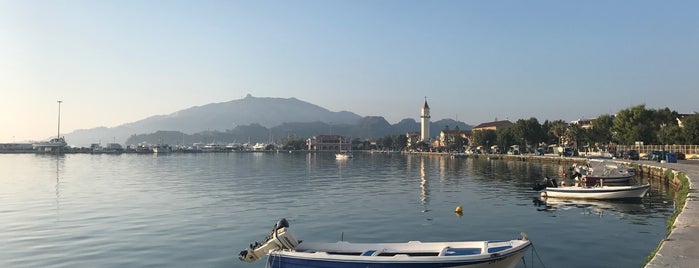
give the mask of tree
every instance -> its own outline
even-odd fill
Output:
[[[593,142],[600,144],[608,144],[613,141],[612,130],[613,125],[614,121],[614,116],[607,114],[605,114],[598,117],[592,121],[591,137]]]
[[[473,131],[471,136],[470,145],[474,147],[479,146],[486,146],[495,145],[497,140],[497,135],[496,131],[492,130],[479,130],[477,131]]]
[[[301,150],[306,148],[306,144],[305,140],[299,137],[291,136],[282,141],[282,148],[286,150]]]
[[[392,148],[395,150],[402,150],[406,148],[407,146],[408,138],[404,135],[396,135],[394,139],[393,137],[393,143]]]
[[[554,136],[557,140],[557,142],[561,147],[562,145],[562,139],[565,134],[568,127],[567,123],[561,120],[556,120],[551,123],[550,128],[550,134]]]
[[[690,144],[699,144],[699,113],[695,113],[695,114],[688,116],[683,119],[683,123],[682,134],[685,143]]]
[[[515,138],[512,127],[508,127],[508,128],[501,129],[497,131],[497,138],[496,138],[498,146],[499,146],[504,149],[510,147],[510,146],[515,144]]]
[[[623,109],[618,112],[611,130],[617,133],[617,137],[620,143],[629,145],[639,141],[650,144],[652,139],[650,123],[652,119],[652,112],[646,109],[645,104],[632,107],[628,109]]]
[[[582,128],[577,124],[573,124],[569,125],[564,135],[565,139],[569,142],[572,142],[574,148],[579,149],[579,143],[584,137]]]
[[[520,140],[523,144],[520,145],[527,147],[536,145],[540,142],[544,140],[544,133],[539,122],[540,121],[533,117],[526,120],[522,119],[518,120],[512,127],[514,136],[515,139]]]

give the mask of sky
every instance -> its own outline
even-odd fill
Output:
[[[567,121],[594,117],[643,104],[650,109],[669,108],[681,113],[699,112],[699,1],[415,1],[405,0],[303,1],[184,1],[169,0],[127,1],[0,0],[0,142],[16,142],[47,139],[56,135],[60,99],[61,134],[89,128],[115,126],[192,107],[244,98],[248,94],[257,97],[295,98],[335,111],[350,111],[363,116],[383,116],[392,124],[409,117],[418,120],[423,101],[427,97],[433,121],[449,118],[475,125],[496,120],[538,119]]]

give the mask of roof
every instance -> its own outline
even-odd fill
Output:
[[[494,128],[509,126],[513,124],[513,123],[508,120],[503,120],[501,121],[496,121],[492,122],[482,123],[474,127],[472,128],[474,129],[485,128],[489,128],[496,127]]]
[[[443,130],[440,132],[447,134],[453,134],[451,135],[458,134],[462,134],[468,136],[472,135],[470,130],[459,130],[453,129],[455,130]]]
[[[429,106],[426,100],[425,101],[423,105],[423,109],[429,109]]]

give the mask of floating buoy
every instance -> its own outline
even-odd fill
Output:
[[[545,192],[541,192],[541,197],[546,198],[547,197],[547,193]]]
[[[463,213],[463,208],[461,206],[457,206],[455,210],[456,213]]]

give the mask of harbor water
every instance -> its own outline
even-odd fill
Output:
[[[287,218],[295,235],[304,241],[399,242],[412,241],[505,240],[519,238],[521,232],[527,233],[534,246],[517,267],[640,267],[666,234],[666,221],[673,211],[672,193],[669,186],[637,177],[636,183],[652,183],[649,195],[638,201],[600,201],[542,200],[530,187],[545,176],[560,177],[567,166],[514,161],[478,159],[455,159],[439,156],[355,153],[352,159],[336,160],[333,153],[280,153],[142,154],[109,155],[71,154],[64,155],[0,154],[0,267],[264,267],[264,260],[249,264],[237,260],[237,254],[251,243],[263,239],[279,218]],[[458,205],[464,209],[461,216],[453,212]]]

